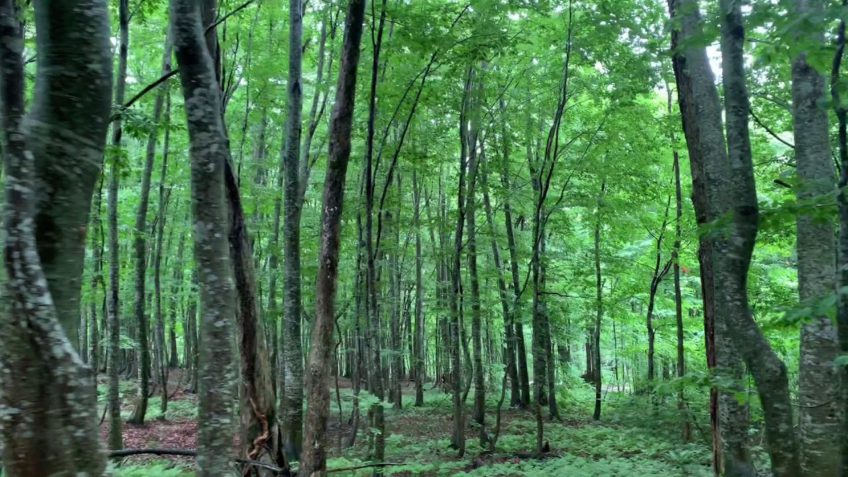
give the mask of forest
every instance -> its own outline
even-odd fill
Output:
[[[848,80],[843,78],[848,0],[0,0],[0,125],[4,264],[0,276],[0,477],[545,476],[848,477],[848,177]]]

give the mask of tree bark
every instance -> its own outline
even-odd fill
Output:
[[[696,212],[709,223],[728,212],[732,217],[731,231],[733,238],[728,241],[707,237],[712,249],[711,262],[716,275],[713,284],[715,297],[724,304],[716,315],[716,323],[725,326],[732,342],[742,356],[755,379],[765,415],[767,443],[772,460],[772,470],[776,476],[800,476],[797,441],[793,432],[792,413],[785,366],[773,352],[751,316],[747,298],[747,274],[757,229],[757,207],[747,128],[748,105],[742,58],[742,40],[744,35],[739,4],[723,9],[723,57],[725,90],[728,101],[728,132],[732,133],[729,159],[723,136],[720,106],[704,47],[690,45],[675,52],[674,65],[679,94],[679,100],[696,189],[704,186],[706,201],[695,201]],[[670,0],[669,5],[673,19],[680,19],[680,26],[672,31],[672,47],[677,49],[691,38],[700,35],[702,25],[697,3],[690,0]],[[739,455],[730,455],[731,467],[723,469],[736,475],[750,463],[746,461],[738,462]],[[723,336],[718,332],[716,339],[721,345]]]
[[[830,206],[821,202],[835,192],[835,177],[830,143],[827,110],[818,104],[825,99],[825,81],[821,74],[807,63],[807,52],[802,52],[792,61],[792,96],[795,152],[798,180],[796,192],[801,211],[797,218],[797,254],[799,295],[802,304],[816,310],[816,303],[830,298],[836,289],[834,225],[830,218]],[[801,326],[799,385],[799,407],[801,466],[804,474],[826,477],[840,475],[840,451],[839,440],[834,438],[840,432],[840,414],[838,382],[839,377],[833,363],[839,353],[836,329],[830,317],[825,314],[816,314]],[[821,2],[806,0],[795,0],[791,12],[799,18],[822,14],[824,6]],[[798,43],[824,44],[824,39],[820,29],[816,34],[796,33]],[[821,211],[824,206],[829,212]],[[822,219],[824,213],[829,219]]]
[[[471,116],[471,127],[469,145],[470,162],[469,167],[470,177],[466,201],[467,205],[466,213],[468,232],[467,251],[468,269],[470,286],[471,310],[472,357],[473,369],[474,392],[473,419],[479,426],[479,434],[481,447],[486,447],[488,439],[485,423],[485,380],[482,355],[482,336],[481,331],[482,313],[480,299],[480,288],[477,262],[476,213],[477,206],[476,189],[479,166],[477,149],[478,145],[477,139],[478,135],[479,119],[480,83],[474,85],[474,104]]]
[[[289,66],[287,88],[287,112],[285,151],[281,166],[285,179],[284,250],[284,325],[283,329],[284,343],[282,350],[283,364],[283,394],[282,399],[285,455],[290,459],[299,459],[303,441],[303,369],[300,326],[301,313],[300,219],[301,215],[300,182],[300,161],[302,118],[302,58],[303,8],[301,0],[289,0],[290,25],[289,30]]]
[[[84,365],[74,347],[79,314],[85,232],[94,187],[102,162],[111,95],[111,67],[107,5],[101,1],[73,2],[74,9],[62,2],[35,2],[36,38],[39,56],[29,129],[24,132],[24,79],[22,14],[16,1],[6,0],[0,3],[0,48],[6,197],[5,204],[5,283],[8,312],[0,321],[2,405],[9,412],[0,432],[3,439],[3,464],[9,477],[44,477],[66,473],[101,475],[105,468],[95,417],[94,383],[90,369]],[[79,99],[68,103],[69,95]],[[61,230],[59,224],[74,227]]]
[[[109,179],[107,204],[109,252],[109,287],[107,303],[107,311],[109,315],[110,331],[109,390],[109,416],[110,420],[109,445],[111,449],[120,449],[122,445],[119,386],[118,377],[118,352],[120,345],[120,325],[119,288],[120,268],[118,217],[118,204],[122,135],[122,122],[119,114],[112,125]],[[115,89],[115,103],[123,105],[126,85],[129,32],[129,9],[128,0],[121,0],[119,4],[120,30],[118,71]]]
[[[594,233],[594,258],[596,285],[596,314],[592,337],[593,347],[593,362],[594,372],[595,402],[593,416],[593,420],[599,420],[601,416],[602,404],[602,375],[600,345],[601,328],[604,311],[603,306],[603,285],[601,267],[600,251],[601,245],[601,213],[606,187],[605,179],[602,183],[597,206],[597,214]]]
[[[229,468],[232,443],[232,422],[230,410],[233,396],[232,347],[232,324],[235,313],[234,289],[227,236],[224,229],[227,223],[227,205],[225,201],[224,169],[230,159],[226,136],[222,122],[220,92],[216,79],[214,63],[204,38],[199,4],[188,0],[171,0],[171,25],[176,55],[180,69],[191,146],[192,206],[194,222],[195,256],[201,295],[200,302],[202,316],[199,381],[200,389],[198,456],[199,476],[204,477],[231,475]]]
[[[848,354],[848,294],[842,292],[848,285],[848,197],[845,192],[848,185],[848,110],[843,103],[840,92],[844,85],[841,73],[846,41],[846,23],[841,19],[837,32],[836,44],[837,50],[833,59],[831,78],[831,97],[838,121],[838,147],[840,176],[839,176],[837,201],[839,212],[838,269],[838,288],[837,327],[840,350],[843,355]],[[843,364],[840,370],[842,387],[841,402],[842,423],[840,444],[842,476],[848,475],[848,364]],[[842,7],[848,6],[848,0],[842,0]]]
[[[316,316],[313,328],[306,380],[306,386],[308,398],[303,452],[300,463],[300,476],[307,477],[326,475],[326,433],[329,410],[329,396],[328,381],[332,351],[332,336],[335,319],[335,303],[337,284],[342,211],[346,173],[351,149],[351,133],[354,111],[357,68],[359,61],[365,6],[364,0],[351,0],[348,7],[336,99],[331,119],[329,152],[322,207],[321,244],[316,292]]]
[[[414,346],[413,350],[414,358],[415,398],[415,406],[424,406],[424,395],[423,384],[425,376],[425,326],[423,306],[423,271],[420,216],[421,198],[421,186],[418,180],[416,171],[413,169],[414,214],[413,219],[416,238],[415,248],[416,252],[415,265],[416,269],[415,314]]]
[[[679,154],[675,146],[673,152],[673,169],[675,185],[675,239],[672,253],[676,324],[677,342],[676,376],[679,380],[685,377],[685,362],[684,333],[680,268],[680,256],[681,246],[683,209],[682,200],[682,190]],[[682,386],[678,393],[678,405],[683,423],[682,436],[684,442],[691,442],[691,425],[686,409],[686,403]],[[673,112],[671,88],[668,88],[668,109],[670,116]],[[672,132],[671,139],[673,145],[676,139]]]

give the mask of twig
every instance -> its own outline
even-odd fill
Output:
[[[179,67],[166,73],[156,80],[145,87],[135,95],[128,101],[121,106],[121,109],[128,109],[135,103],[145,95],[179,73]],[[257,0],[249,0],[208,26],[204,29],[204,34],[208,34],[213,29],[234,15],[247,7]],[[114,120],[114,117],[109,119]]]

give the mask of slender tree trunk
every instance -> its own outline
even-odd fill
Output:
[[[163,154],[159,188],[159,195],[158,218],[156,225],[155,245],[153,262],[154,282],[154,310],[156,321],[155,338],[156,356],[158,372],[158,379],[161,393],[160,410],[164,419],[168,401],[168,369],[165,342],[165,326],[162,308],[161,285],[161,264],[163,252],[163,242],[167,204],[170,190],[165,188],[165,182],[167,175],[168,154],[166,150]]]
[[[134,411],[128,422],[140,425],[144,423],[147,407],[149,393],[150,365],[150,348],[148,340],[149,333],[148,318],[145,310],[146,294],[147,243],[146,239],[147,231],[147,217],[152,173],[156,150],[160,120],[167,92],[167,85],[159,88],[155,99],[153,113],[153,123],[157,126],[148,134],[144,166],[142,174],[141,191],[136,217],[133,242],[134,254],[135,289],[134,306],[135,319],[139,329],[139,358],[140,356],[138,391]],[[171,71],[171,50],[170,39],[166,37],[162,65],[162,75],[166,74]]]
[[[655,262],[649,290],[649,297],[647,307],[647,312],[646,325],[648,337],[648,351],[647,355],[648,379],[652,386],[656,376],[655,365],[655,330],[653,324],[653,318],[656,301],[656,297],[660,284],[669,271],[673,261],[668,261],[663,266],[662,261],[663,243],[667,226],[670,206],[670,198],[666,205],[662,223],[656,241]]]
[[[303,370],[300,327],[301,313],[300,220],[301,213],[300,187],[300,159],[302,120],[302,56],[303,8],[301,0],[290,0],[289,63],[287,90],[287,111],[285,150],[281,165],[285,181],[284,248],[285,259],[284,270],[284,322],[283,333],[285,345],[282,349],[283,357],[283,410],[284,448],[288,459],[296,459],[300,456],[303,440]]]
[[[326,475],[326,433],[329,410],[329,396],[328,381],[332,350],[332,334],[334,325],[344,185],[351,148],[351,136],[355,99],[356,79],[363,25],[365,5],[364,0],[351,0],[348,7],[335,105],[331,119],[329,153],[322,207],[321,246],[316,294],[316,316],[313,328],[306,383],[308,399],[304,440],[308,445],[304,446],[299,472],[302,477]]]
[[[118,373],[118,350],[120,345],[119,290],[120,264],[118,226],[118,200],[122,133],[121,119],[119,115],[112,125],[110,165],[108,195],[109,274],[109,295],[107,301],[107,310],[109,314],[110,330],[110,343],[109,378],[109,416],[110,420],[109,443],[110,449],[118,449],[122,448],[120,404]],[[119,4],[120,29],[119,60],[115,93],[115,103],[123,105],[126,85],[129,32],[129,9],[128,0],[121,0]]]
[[[467,253],[470,290],[472,323],[471,325],[474,392],[473,419],[480,426],[479,433],[481,447],[486,447],[488,437],[485,425],[485,380],[482,355],[482,340],[481,327],[482,315],[480,299],[480,289],[477,262],[476,217],[477,204],[476,195],[476,179],[479,167],[477,150],[478,120],[479,94],[475,94],[471,123],[473,129],[470,133],[469,150],[470,159],[469,170],[471,177],[469,181],[466,212],[468,232]],[[479,89],[481,85],[475,85],[475,89]]]
[[[229,151],[222,121],[220,93],[215,74],[215,64],[203,37],[200,4],[186,0],[171,0],[172,31],[176,55],[179,64],[187,112],[188,128],[191,145],[192,205],[194,224],[195,253],[201,294],[202,338],[199,379],[200,389],[198,452],[199,477],[229,475],[232,444],[232,428],[231,409],[233,393],[232,350],[232,323],[235,312],[234,289],[227,237],[223,229],[227,223],[227,206],[225,200],[224,170],[229,159]]]
[[[802,208],[797,221],[798,288],[801,302],[814,309],[819,308],[813,304],[829,298],[836,291],[835,246],[833,221],[821,219],[821,201],[834,192],[835,176],[831,151],[827,111],[820,103],[825,99],[825,81],[821,74],[808,64],[806,52],[797,55],[792,64],[792,95],[795,147],[798,181],[796,188],[798,201]],[[819,314],[801,326],[799,385],[799,407],[801,466],[804,474],[825,477],[840,475],[839,440],[834,438],[840,431],[838,375],[833,363],[839,353],[836,329],[829,315]],[[820,1],[797,0],[791,3],[793,15],[799,18],[822,14],[824,6]],[[819,28],[816,34],[797,33],[799,44],[824,44],[824,38]]]
[[[494,221],[494,215],[490,200],[488,186],[488,170],[485,162],[481,165],[482,169],[480,178],[487,223],[492,242],[492,253],[494,265],[498,274],[498,286],[504,319],[504,329],[506,348],[505,371],[511,384],[511,407],[521,407],[521,399],[516,360],[516,343],[514,330],[513,315],[510,305],[505,275],[498,245]],[[506,139],[503,144],[505,159],[508,155]]]
[[[848,110],[841,99],[840,88],[844,85],[841,73],[846,41],[846,25],[843,19],[838,26],[836,43],[837,49],[833,61],[831,79],[831,95],[838,122],[838,149],[840,170],[838,202],[840,225],[838,247],[838,290],[844,290],[848,285],[848,198],[845,191],[848,186]],[[848,475],[848,364],[843,364],[841,371],[841,409],[842,417],[840,447],[842,457],[841,470],[843,476]],[[843,355],[848,354],[848,294],[838,292],[837,325],[840,350]],[[848,6],[848,0],[842,0],[842,7]]]
[[[593,415],[593,420],[599,420],[601,416],[602,396],[602,374],[600,344],[601,328],[604,311],[603,306],[603,284],[601,270],[600,250],[601,246],[601,210],[603,203],[606,186],[605,180],[601,184],[601,189],[598,201],[597,212],[594,234],[594,257],[596,284],[596,316],[592,335],[593,347],[593,354],[595,398],[595,403]]]
[[[423,270],[421,236],[420,210],[421,204],[421,187],[415,169],[413,169],[414,214],[413,221],[416,239],[415,245],[416,253],[415,263],[416,273],[414,346],[413,353],[414,357],[415,399],[415,406],[424,406],[423,386],[425,374],[425,326],[423,306]]]
[[[381,402],[384,398],[383,373],[380,338],[380,322],[377,299],[377,280],[375,264],[377,250],[374,245],[373,222],[375,187],[374,180],[373,151],[376,113],[377,115],[377,89],[379,66],[379,60],[386,14],[386,0],[382,0],[380,9],[379,20],[376,26],[372,2],[372,57],[369,105],[365,158],[365,212],[366,222],[365,226],[366,254],[366,287],[368,323],[366,346],[373,367],[369,386],[371,391]],[[381,403],[375,403],[368,411],[371,426],[377,430],[374,436],[374,449],[373,458],[380,462],[383,458],[385,449],[384,422],[384,415]]]
[[[680,259],[682,228],[682,215],[683,211],[682,200],[682,191],[679,154],[675,147],[673,151],[673,168],[675,184],[675,237],[672,254],[674,287],[677,342],[676,376],[679,380],[685,377],[685,362],[684,333],[680,269]],[[678,393],[678,406],[683,424],[682,435],[684,442],[691,442],[691,425],[686,408],[686,403],[682,386]],[[669,87],[668,102],[669,115],[673,113],[671,91]],[[673,133],[671,137],[673,143],[675,138]]]
[[[104,334],[108,331],[98,325],[98,289],[102,286],[103,278],[103,254],[102,241],[99,232],[102,228],[101,218],[102,204],[102,189],[103,179],[101,174],[97,192],[94,196],[94,203],[92,207],[93,215],[89,227],[92,231],[90,245],[93,254],[91,287],[92,295],[90,306],[90,362],[95,378],[100,369],[101,357],[100,334],[101,328]]]
[[[526,407],[530,402],[529,378],[523,326],[521,316],[519,312],[521,288],[518,264],[517,248],[513,225],[513,221],[509,197],[512,192],[509,168],[508,156],[504,155],[502,163],[501,178],[505,200],[503,204],[506,233],[508,244],[514,301],[511,313],[515,328],[517,367],[517,374],[520,387],[520,407]]]

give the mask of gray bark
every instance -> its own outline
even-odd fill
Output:
[[[0,380],[3,384],[0,405],[7,417],[1,429],[4,471],[11,477],[42,477],[69,474],[101,475],[105,467],[96,424],[92,374],[73,347],[78,317],[86,227],[94,185],[102,162],[111,93],[108,14],[105,2],[70,2],[78,8],[69,8],[68,2],[35,2],[36,33],[39,65],[28,132],[23,129],[24,104],[23,35],[17,2],[5,1],[0,2],[0,44],[6,198],[5,229],[5,288],[9,310],[0,323],[0,359]],[[72,225],[74,229],[57,229],[57,222]],[[80,99],[75,102],[65,101],[69,95]],[[67,215],[56,215],[57,207]]]
[[[795,194],[802,209],[797,218],[797,252],[799,296],[802,303],[816,310],[815,303],[830,298],[836,291],[836,274],[835,263],[836,249],[834,224],[830,217],[830,205],[822,205],[835,191],[836,182],[830,144],[827,111],[821,103],[825,98],[825,80],[808,62],[806,52],[797,55],[792,64],[792,95],[795,153],[798,181]],[[801,458],[802,471],[807,475],[827,477],[840,475],[840,440],[833,438],[840,433],[840,407],[838,403],[838,373],[832,364],[839,353],[836,328],[830,317],[825,315],[812,316],[801,328],[799,383],[799,411]],[[792,1],[794,15],[800,18],[821,13],[824,7],[822,2],[806,0]],[[799,42],[824,43],[823,35],[820,30],[815,34],[797,33]]]
[[[717,342],[722,345],[722,331],[726,330],[733,344],[740,353],[755,379],[765,415],[767,443],[772,460],[772,470],[776,476],[800,476],[797,441],[793,431],[792,411],[785,366],[771,349],[751,315],[747,294],[747,275],[757,230],[758,211],[748,135],[748,102],[742,58],[743,30],[739,4],[723,4],[722,31],[725,94],[727,99],[729,149],[725,145],[722,128],[720,105],[704,47],[689,45],[675,52],[674,63],[684,127],[692,165],[693,181],[702,181],[706,191],[706,202],[695,202],[696,211],[710,222],[728,213],[731,217],[729,241],[709,236],[715,277],[714,286],[717,302],[723,304],[716,312]],[[674,48],[701,34],[702,26],[698,6],[693,0],[670,0],[669,5],[673,18],[680,20],[679,27],[672,32],[672,44]],[[731,466],[726,472],[743,472],[748,462],[738,461],[739,455],[726,456]]]
[[[120,449],[122,445],[119,386],[118,377],[118,357],[120,338],[120,315],[119,293],[120,265],[118,219],[118,203],[122,133],[122,122],[119,114],[112,125],[112,129],[107,208],[108,222],[109,257],[109,286],[107,302],[107,310],[110,326],[110,357],[108,365],[109,381],[109,445],[111,449]],[[123,104],[125,95],[129,33],[129,7],[128,0],[121,0],[119,4],[120,30],[119,53],[117,77],[115,88],[115,104]]]
[[[215,65],[203,36],[200,5],[189,0],[171,0],[171,25],[176,55],[180,69],[191,147],[192,208],[194,224],[195,256],[200,289],[201,335],[199,385],[200,402],[199,409],[198,465],[200,477],[230,475],[233,428],[231,410],[233,402],[232,327],[235,312],[235,298],[226,227],[228,221],[225,197],[224,168],[230,157],[222,121],[220,91],[216,80]]]

